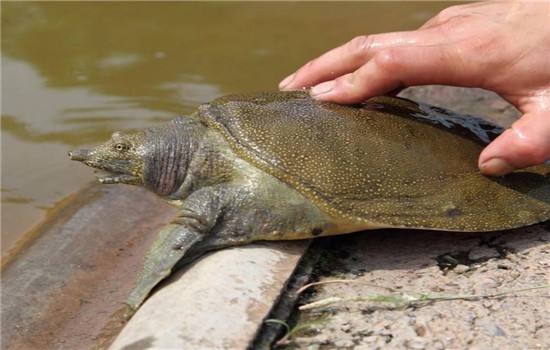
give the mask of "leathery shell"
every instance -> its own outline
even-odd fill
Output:
[[[458,115],[440,108],[415,103],[411,101],[392,97],[376,97],[360,105],[347,106],[313,100],[305,92],[269,92],[251,95],[235,95],[223,97],[201,106],[199,112],[201,119],[221,133],[239,156],[299,191],[328,214],[343,221],[372,223],[380,226],[416,228],[455,231],[489,231],[507,229],[532,224],[550,219],[550,166],[543,165],[516,172],[504,177],[492,178],[481,175],[477,167],[477,159],[484,146],[503,130],[478,118]]]

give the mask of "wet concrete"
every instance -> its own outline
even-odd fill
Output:
[[[78,349],[101,348],[110,342],[124,323],[125,317],[122,304],[131,288],[145,252],[154,238],[154,232],[172,218],[174,210],[154,195],[141,188],[123,185],[111,186],[102,186],[94,184],[82,191],[56,211],[55,215],[45,222],[35,234],[37,238],[12,261],[2,269],[2,349]]]

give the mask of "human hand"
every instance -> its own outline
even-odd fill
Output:
[[[499,176],[520,168],[542,163],[550,157],[550,1],[535,2],[499,2],[475,3],[447,8],[414,31],[388,33],[357,37],[311,61],[280,83],[281,90],[294,90],[312,86],[310,93],[315,99],[346,103],[355,103],[408,86],[434,84],[484,88],[498,93],[521,111],[522,117],[483,150],[479,158],[478,166],[483,174]]]

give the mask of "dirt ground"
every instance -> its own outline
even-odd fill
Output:
[[[432,297],[444,295],[490,295],[549,284],[550,250],[550,221],[543,224],[511,231],[485,234],[387,230],[362,233],[334,238],[328,244],[331,248],[324,250],[315,271],[317,280],[322,282],[338,279],[352,280],[353,282],[323,284],[311,288],[300,301],[300,305],[332,297],[347,299],[377,295],[412,295],[423,292]],[[468,300],[444,300],[406,305],[389,302],[348,300],[298,313],[297,325],[306,325],[287,344],[277,349],[468,349],[550,349],[549,288],[528,291],[516,292],[497,297]]]

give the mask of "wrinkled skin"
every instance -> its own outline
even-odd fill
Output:
[[[143,271],[126,304],[136,310],[156,284],[169,275],[176,264],[184,264],[211,250],[258,240],[299,239],[388,227],[418,228],[455,231],[485,231],[507,229],[550,219],[550,167],[542,166],[497,180],[488,179],[477,172],[476,159],[483,146],[501,132],[500,128],[477,119],[453,115],[441,109],[418,105],[406,100],[382,97],[361,106],[349,107],[314,101],[305,94],[277,92],[221,98],[203,106],[192,116],[177,119],[161,127],[125,135],[116,132],[110,141],[91,150],[69,152],[71,158],[112,173],[99,179],[106,183],[125,183],[143,185],[179,207],[179,213],[172,223],[163,228],[145,259]]]

